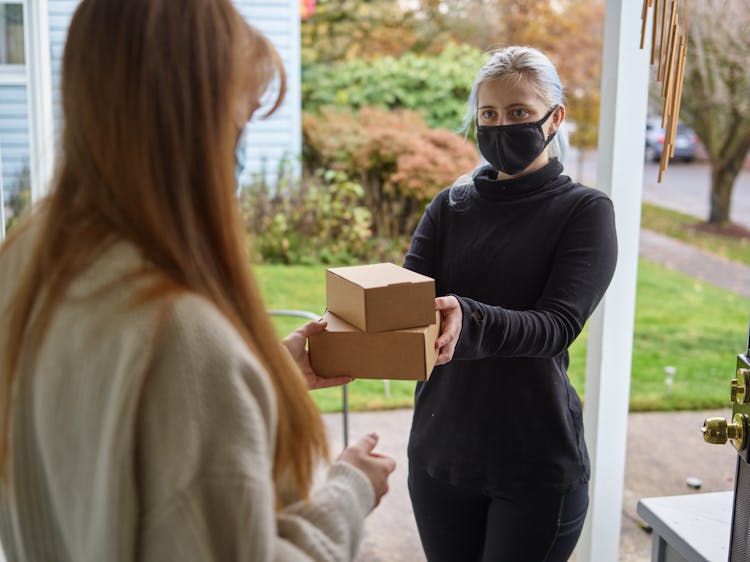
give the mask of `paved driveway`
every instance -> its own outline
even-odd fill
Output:
[[[707,219],[709,211],[711,169],[710,165],[704,162],[683,163],[679,162],[671,163],[664,176],[662,183],[658,183],[658,163],[647,162],[644,167],[642,200]],[[730,217],[732,221],[750,228],[750,170],[746,169],[740,172],[733,190]],[[579,168],[578,158],[576,149],[572,149],[566,165],[566,174],[588,185],[595,185],[597,152],[587,152],[584,158],[582,168]]]
[[[643,200],[707,219],[709,212],[711,168],[708,164],[699,162],[687,163],[675,163],[670,165],[661,184],[657,183],[658,173],[658,164],[647,164],[644,171]],[[750,229],[750,171],[741,171],[733,188],[730,216],[731,221]]]

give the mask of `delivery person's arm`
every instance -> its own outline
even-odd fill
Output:
[[[562,236],[557,242],[552,268],[542,293],[532,308],[525,310],[512,310],[482,303],[472,299],[455,295],[439,298],[437,303],[444,317],[444,329],[438,343],[442,351],[437,363],[444,363],[451,359],[478,359],[495,356],[514,357],[553,357],[566,350],[579,334],[588,318],[602,297],[614,273],[617,255],[617,245],[612,202],[603,196],[582,207],[567,226]]]

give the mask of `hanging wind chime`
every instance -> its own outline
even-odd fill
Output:
[[[653,19],[650,64],[657,66],[656,79],[661,85],[661,95],[664,99],[662,115],[662,127],[665,131],[663,148],[659,168],[658,182],[660,183],[667,168],[669,159],[674,156],[675,143],[683,85],[687,45],[687,2],[682,2],[681,15],[677,0],[643,0],[641,37],[640,48],[644,48],[646,39],[649,10],[652,9]]]

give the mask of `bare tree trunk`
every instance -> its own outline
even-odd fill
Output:
[[[750,87],[750,68],[747,64],[750,46],[746,30],[750,22],[750,13],[747,9],[747,0],[690,0],[690,23],[681,116],[696,132],[710,156],[712,167],[709,222],[715,224],[727,223],[730,219],[731,196],[734,183],[750,146],[750,106],[747,93]]]
[[[379,211],[382,202],[382,198],[380,182],[378,178],[375,174],[364,171],[361,172],[359,181],[364,190],[364,198],[365,206],[370,210],[372,219],[372,228],[374,236],[381,236],[385,228],[382,215]]]
[[[740,159],[739,163],[732,161],[722,165],[714,164],[712,171],[711,184],[709,223],[720,224],[728,223],[731,204],[731,196],[736,178],[741,167],[742,159]]]

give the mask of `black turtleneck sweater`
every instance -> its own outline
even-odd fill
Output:
[[[543,168],[519,178],[497,181],[496,172],[489,166],[479,169],[467,186],[445,189],[429,204],[414,235],[404,267],[435,278],[437,295],[457,295],[463,311],[463,325],[452,362],[435,368],[429,380],[416,386],[414,415],[409,444],[410,462],[427,471],[432,477],[460,486],[510,497],[532,490],[545,489],[565,493],[589,480],[590,466],[583,434],[581,403],[567,376],[568,350],[602,297],[612,277],[616,262],[617,246],[612,202],[604,193],[572,182],[556,158]]]

